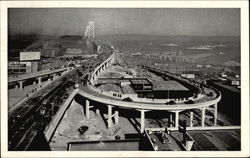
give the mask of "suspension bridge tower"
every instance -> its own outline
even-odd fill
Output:
[[[84,37],[86,37],[90,39],[94,39],[95,35],[95,33],[94,22],[92,21],[90,21],[88,25],[89,26],[86,26]]]

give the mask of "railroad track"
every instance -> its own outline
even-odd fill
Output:
[[[9,118],[8,139],[9,146],[9,150],[19,151],[26,150],[36,135],[37,131],[41,129],[41,128],[44,124],[44,121],[40,119],[36,120],[36,115],[38,115],[40,110],[43,106],[43,102],[49,102],[58,96],[58,94],[64,92],[63,88],[64,88],[75,75],[75,71],[71,72],[73,73],[68,74],[66,79],[58,81],[45,90],[40,97],[36,97],[32,98],[28,101],[26,103],[22,108],[19,108],[14,111]]]
[[[44,120],[40,119],[36,120],[36,116],[39,112],[42,107],[44,102],[48,103],[54,100],[59,96],[60,97],[65,91],[65,89],[61,89],[66,85],[71,87],[73,85],[67,85],[67,83],[76,77],[77,73],[76,72],[80,70],[80,67],[77,68],[62,76],[60,80],[50,84],[44,89],[40,91],[34,96],[28,100],[21,106],[14,110],[9,114],[8,129],[8,145],[9,150],[14,151],[21,151],[28,150],[29,147],[37,133],[42,131],[47,125]],[[92,66],[98,63],[89,64],[95,60],[93,59],[84,64],[89,65],[84,68],[84,73],[89,70]]]

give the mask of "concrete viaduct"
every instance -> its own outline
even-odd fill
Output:
[[[214,89],[216,96],[213,98],[206,100],[202,99],[197,101],[193,104],[179,103],[175,105],[168,105],[161,103],[157,103],[135,102],[127,102],[120,99],[105,95],[99,92],[94,90],[95,86],[92,86],[97,79],[99,74],[103,72],[113,64],[115,60],[115,55],[113,54],[101,64],[93,71],[90,81],[92,85],[86,87],[80,86],[77,90],[79,95],[83,96],[85,99],[85,114],[88,120],[90,118],[89,111],[94,105],[90,105],[91,100],[102,103],[106,105],[108,109],[107,120],[107,125],[110,130],[112,127],[112,117],[115,121],[115,125],[118,125],[119,121],[119,113],[117,109],[113,114],[113,107],[128,109],[133,109],[139,111],[141,120],[140,125],[140,132],[143,133],[145,128],[145,113],[149,111],[158,110],[166,111],[171,113],[169,118],[170,122],[170,128],[174,129],[178,129],[179,125],[179,113],[186,110],[190,110],[190,127],[193,128],[193,109],[201,109],[201,128],[205,127],[206,110],[210,110],[213,111],[214,117],[214,126],[217,126],[217,103],[221,100],[221,96],[220,92]],[[98,107],[96,113],[99,113]],[[174,127],[171,126],[173,123]]]
[[[50,75],[53,75],[53,80],[54,80],[56,76],[61,74],[62,72],[67,70],[67,68],[62,68],[64,69],[59,69],[50,71],[46,70],[45,71],[41,71],[33,73],[26,74],[22,75],[19,75],[14,78],[14,75],[13,77],[9,77],[8,82],[8,84],[12,83],[16,83],[16,81],[19,85],[19,90],[22,91],[23,89],[23,83],[25,80],[29,80],[33,78],[37,79],[38,81],[38,89],[41,85],[42,81],[42,77]]]

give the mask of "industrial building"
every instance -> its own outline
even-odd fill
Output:
[[[61,50],[59,49],[61,48],[56,47],[58,48],[49,47],[49,41],[43,41],[43,46],[41,50],[40,48],[41,56],[42,57],[52,58],[56,57],[61,56],[63,55]]]
[[[31,62],[22,62],[16,61],[14,62],[8,62],[8,73],[30,73],[31,71]]]
[[[77,55],[82,54],[82,50],[80,49],[72,48],[68,48],[65,53],[66,54]]]
[[[180,53],[172,52],[163,52],[151,54],[152,53],[146,54],[145,53],[144,58],[149,59],[164,60],[179,62],[194,62],[194,59],[190,57],[184,56],[182,56],[181,50]]]
[[[41,49],[41,56],[44,57],[52,58],[57,57],[62,55],[62,54],[59,48],[49,48],[47,49]]]
[[[8,62],[8,73],[30,73],[39,71],[40,66],[39,64],[41,53],[42,52],[20,52],[20,60],[18,61]]]

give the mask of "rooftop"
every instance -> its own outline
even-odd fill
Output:
[[[122,86],[123,93],[126,94],[136,94],[132,88],[128,85],[129,86]]]
[[[141,79],[130,79],[131,83],[134,84],[152,84],[149,80],[145,78],[146,79],[143,78]]]

